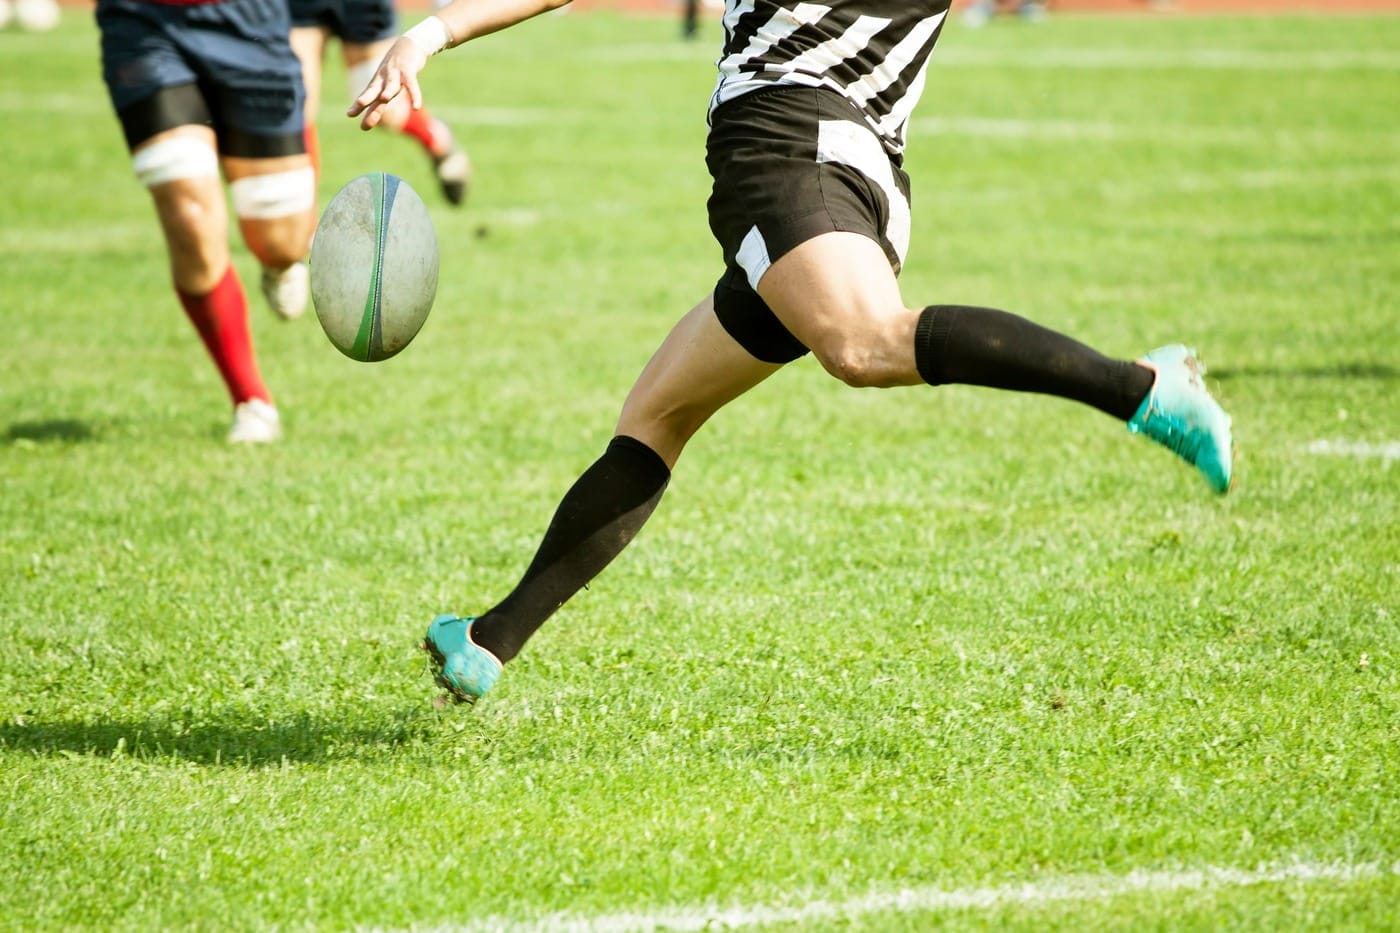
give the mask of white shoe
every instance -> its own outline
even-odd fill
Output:
[[[309,271],[305,262],[297,262],[280,272],[264,267],[262,272],[261,289],[272,311],[279,317],[285,320],[292,320],[299,317],[305,312],[309,299]]]
[[[228,443],[268,443],[276,441],[281,437],[280,416],[275,406],[266,401],[254,398],[235,405],[233,422],[227,437]]]
[[[14,12],[10,0],[0,0],[0,30],[2,30],[10,24],[14,17]]]

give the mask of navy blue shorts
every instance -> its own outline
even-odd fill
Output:
[[[335,37],[345,43],[367,45],[398,35],[398,20],[393,0],[290,0],[291,20],[295,27],[325,27]]]
[[[191,124],[213,127],[221,155],[261,158],[304,153],[304,90],[300,64],[289,44],[290,20],[285,0],[229,0],[191,5],[164,4],[137,0],[98,0],[96,18],[100,29],[104,80],[131,149],[164,130]]]

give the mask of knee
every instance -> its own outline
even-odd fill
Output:
[[[308,249],[315,220],[314,198],[315,192],[314,171],[308,166],[283,172],[245,177],[233,182],[231,186],[235,210],[247,246],[264,266],[283,268],[304,258]]]
[[[308,252],[313,226],[313,217],[308,214],[303,216],[282,217],[275,220],[251,220],[240,217],[240,225],[245,242],[250,250],[263,266],[274,268],[284,268],[304,259]]]
[[[904,378],[907,367],[901,361],[904,355],[881,342],[847,339],[829,348],[814,349],[814,354],[827,372],[848,386],[856,388],[881,388],[905,384],[908,380]]]
[[[918,381],[914,358],[914,331],[917,324],[917,315],[907,309],[895,309],[887,313],[867,316],[857,326],[831,330],[812,342],[811,350],[827,372],[850,387],[889,387],[912,384]]]
[[[202,294],[211,289],[222,275],[228,264],[228,251],[226,241],[226,215],[195,199],[182,199],[162,204],[161,219],[166,235],[172,274],[178,286],[192,294]]]

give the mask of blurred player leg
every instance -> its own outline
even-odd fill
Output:
[[[246,295],[228,254],[226,199],[218,177],[213,132],[204,127],[186,126],[161,133],[139,145],[133,154],[133,167],[151,193],[167,245],[173,284],[181,304],[218,369],[235,407],[235,421],[229,436],[232,441],[274,441],[281,432],[275,408],[258,368],[250,330]]]
[[[315,176],[310,156],[303,154],[258,159],[225,157],[222,161],[243,239],[263,267],[262,289],[271,309],[282,319],[291,320],[303,314],[308,304],[308,273],[305,261],[315,223]]]
[[[326,27],[317,25],[309,26],[294,25],[290,33],[290,43],[301,64],[306,96],[304,111],[306,149],[310,158],[315,177],[319,180],[321,167],[319,142],[316,120],[320,104],[325,50],[330,38],[330,32]]]
[[[287,41],[290,25],[286,6],[255,0],[223,0],[215,5],[153,4],[135,0],[99,0],[95,17],[100,28],[104,78],[127,143],[137,177],[150,190],[166,240],[174,284],[182,304],[214,360],[236,407],[230,441],[271,441],[280,436],[280,420],[258,369],[251,340],[246,295],[229,258],[227,200],[220,181],[221,166],[244,234],[268,273],[282,280],[305,256],[314,219],[312,171],[302,135],[304,94],[300,66]],[[300,303],[306,306],[304,267]],[[296,313],[295,301],[277,310]]]

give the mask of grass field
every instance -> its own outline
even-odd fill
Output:
[[[481,611],[516,582],[561,492],[604,447],[624,391],[674,318],[712,284],[719,262],[704,220],[703,120],[717,40],[683,45],[672,21],[553,15],[433,61],[428,100],[462,131],[479,183],[467,211],[444,208],[414,147],[323,112],[324,200],[352,175],[379,168],[405,176],[431,202],[444,253],[438,304],[417,342],[393,361],[369,366],[341,358],[310,319],[281,325],[255,300],[255,338],[289,435],[273,449],[228,449],[224,391],[171,294],[157,228],[109,113],[90,18],[73,10],[56,34],[2,34],[0,260],[5,301],[0,400],[0,929],[699,928],[704,929],[1400,929],[1400,308],[1400,18],[1075,18],[947,32],[911,134],[915,242],[903,281],[910,303],[961,302],[1012,308],[1124,357],[1176,339],[1198,344],[1242,444],[1238,491],[1222,500],[1172,457],[1085,407],[970,388],[850,391],[805,359],[720,415],[690,447],[656,516],[630,551],[547,625],[481,705],[439,712],[417,639],[437,611]],[[256,264],[241,250],[235,262],[256,296]]]

